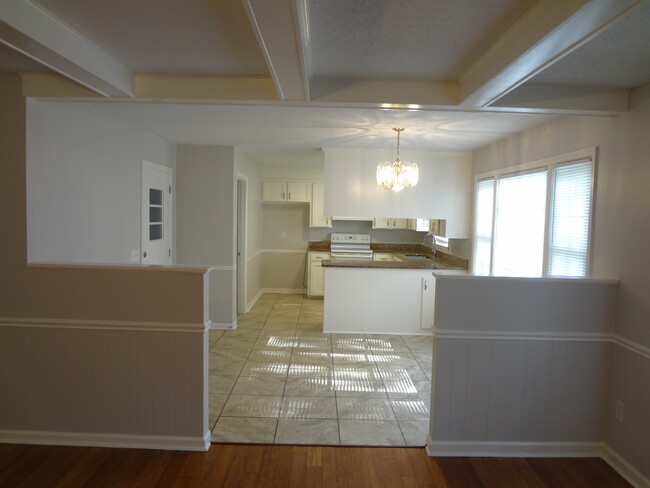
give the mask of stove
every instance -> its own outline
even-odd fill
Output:
[[[354,260],[373,260],[373,252],[370,248],[370,234],[359,234],[331,233],[331,258],[339,260],[343,259]]]

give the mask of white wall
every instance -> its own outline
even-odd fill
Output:
[[[469,234],[469,217],[471,185],[471,153],[435,153],[415,151],[403,151],[399,157],[404,161],[417,162],[419,169],[419,181],[416,187],[396,193],[379,187],[376,182],[376,167],[379,162],[394,159],[395,154],[385,150],[333,148],[325,148],[325,214],[337,216],[419,218],[447,219],[447,237],[466,238]]]
[[[605,402],[605,442],[646,476],[650,478],[650,415],[650,391],[648,387],[650,375],[650,261],[647,257],[650,232],[650,142],[650,84],[632,91],[629,113],[609,118],[572,117],[560,118],[477,151],[474,156],[474,173],[479,174],[494,168],[504,167],[557,155],[592,146],[598,146],[598,158],[593,245],[593,276],[619,278],[618,308],[614,331],[619,340],[612,347],[613,360],[611,374],[610,393]],[[616,399],[625,402],[625,420],[621,423],[613,418]]]
[[[175,164],[175,145],[157,136],[130,125],[91,105],[82,103],[52,103],[27,100],[27,189],[28,261],[51,261],[85,263],[129,263],[131,250],[140,250],[141,232],[140,228],[141,158],[174,168]]]
[[[224,327],[233,327],[236,322],[236,220],[234,147],[230,146],[197,146],[179,145],[177,159],[177,263],[187,265],[209,265],[215,268],[210,274],[210,319],[215,326]]]
[[[237,148],[235,148],[235,166],[237,174],[245,175],[247,182],[247,204],[246,227],[247,240],[246,247],[246,278],[246,295],[244,299],[248,309],[253,304],[261,290],[262,242],[262,226],[260,182],[260,169],[259,164]]]

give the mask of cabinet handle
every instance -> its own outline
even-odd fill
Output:
[[[284,200],[286,199],[286,195],[285,192],[282,192],[282,199]]]
[[[288,199],[291,200],[291,192],[289,192],[288,195]]]
[[[424,290],[426,291],[428,287],[427,285],[427,281],[425,279],[424,284]]]

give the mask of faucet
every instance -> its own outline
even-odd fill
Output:
[[[433,243],[432,241],[433,246],[432,251],[434,259],[436,257],[437,257],[436,243],[436,239],[435,235],[431,233],[427,233],[424,237],[422,241],[422,244],[425,244],[427,237],[431,236]]]

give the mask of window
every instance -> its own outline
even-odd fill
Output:
[[[595,149],[589,156],[577,159],[559,158],[535,164],[502,171],[492,176],[478,180],[476,190],[473,266],[474,273],[507,276],[587,276],[588,270],[589,248]]]

